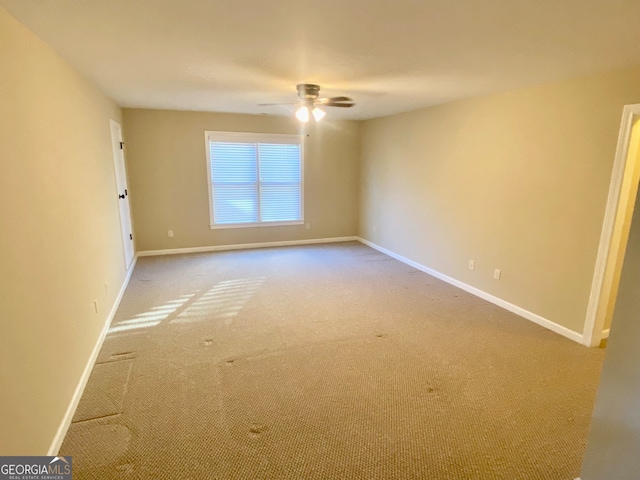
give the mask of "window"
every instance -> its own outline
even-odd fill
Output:
[[[242,133],[205,132],[207,152],[207,163],[209,183],[210,215],[210,228],[231,228],[235,227],[303,224],[303,193],[302,184],[303,172],[302,149],[302,137],[297,135],[281,135]]]

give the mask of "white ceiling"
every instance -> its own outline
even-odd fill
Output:
[[[293,101],[297,82],[320,83],[324,96],[349,95],[358,103],[354,109],[330,109],[331,117],[361,119],[377,117],[474,96],[640,64],[640,0],[149,0],[0,0],[0,5],[52,46],[62,57],[99,86],[122,107],[133,107],[253,113],[290,114],[291,107],[258,107],[257,103]]]

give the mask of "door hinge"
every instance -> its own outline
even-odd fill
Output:
[[[124,146],[124,142],[120,142],[120,147],[122,150]]]
[[[130,238],[132,241],[132,234],[130,234]]]

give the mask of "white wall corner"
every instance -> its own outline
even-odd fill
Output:
[[[127,272],[123,284],[105,321],[104,325],[91,354],[87,362],[73,395],[70,403],[64,415],[60,425],[54,437],[47,454],[49,456],[56,456],[58,453],[66,435],[67,431],[70,426],[77,407],[81,398],[90,376],[107,334],[108,330],[118,308],[136,265],[138,256],[136,254]]]

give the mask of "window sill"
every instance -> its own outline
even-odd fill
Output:
[[[227,229],[248,228],[275,227],[280,226],[303,225],[305,220],[299,220],[301,221],[281,222],[270,222],[248,223],[226,224],[218,224],[210,225],[210,229]]]

